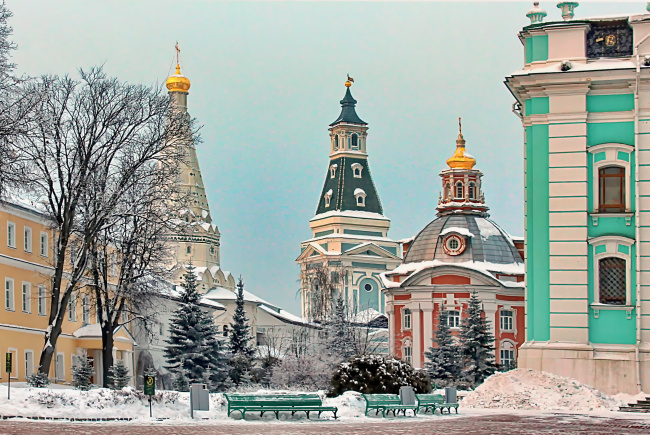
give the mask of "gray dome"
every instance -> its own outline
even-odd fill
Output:
[[[492,221],[479,215],[454,214],[439,217],[427,225],[414,239],[404,259],[404,263],[413,263],[425,261],[437,260],[449,263],[458,263],[472,261],[478,261],[502,264],[523,263],[522,258],[508,234]],[[447,234],[452,232],[464,236],[466,240],[466,249],[459,255],[448,255],[443,248],[443,241]]]

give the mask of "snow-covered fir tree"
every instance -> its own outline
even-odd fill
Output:
[[[211,385],[211,389],[219,388],[227,376],[227,365],[221,343],[217,337],[217,331],[211,316],[201,308],[200,303],[201,296],[198,292],[194,266],[190,262],[182,282],[183,290],[179,308],[174,312],[170,326],[170,338],[166,341],[168,345],[164,352],[168,364],[167,368],[174,376],[174,384],[184,389],[191,383],[207,383]]]
[[[328,350],[332,356],[345,360],[354,355],[350,330],[351,325],[348,321],[345,303],[342,297],[339,296],[334,305],[333,314],[326,324],[328,331],[328,341],[327,346]]]
[[[120,359],[114,365],[109,368],[110,378],[110,385],[112,389],[120,390],[128,385],[130,378],[129,374],[129,370]]]
[[[462,321],[460,335],[461,344],[460,355],[463,366],[461,374],[461,379],[473,388],[481,384],[484,380],[495,372],[496,368],[493,343],[494,337],[490,331],[487,319],[482,315],[483,311],[481,307],[482,302],[478,297],[476,292],[473,292],[468,302],[467,315]]]
[[[80,390],[85,391],[89,390],[92,385],[91,380],[93,373],[93,368],[90,360],[86,354],[77,357],[77,363],[71,368],[72,374],[73,384],[76,388]]]
[[[441,305],[438,317],[438,323],[436,333],[434,340],[436,347],[431,347],[425,354],[426,361],[425,367],[431,379],[438,387],[450,386],[458,379],[461,370],[459,358],[459,347],[452,336],[448,322],[448,311]]]
[[[252,339],[251,330],[244,308],[244,283],[240,276],[237,286],[236,297],[236,307],[232,322],[230,326],[231,331],[230,336],[230,351],[232,355],[230,362],[231,367],[230,376],[233,382],[237,385],[250,383],[251,379],[250,372],[253,366],[254,350],[251,343]]]

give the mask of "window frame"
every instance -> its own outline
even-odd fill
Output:
[[[27,314],[31,314],[31,283],[23,281],[21,287],[21,300],[22,312]]]
[[[72,293],[68,302],[68,320],[71,322],[75,322],[77,321],[76,304],[76,294]]]
[[[620,236],[602,236],[588,240],[591,247],[593,255],[593,262],[592,266],[593,274],[594,291],[593,299],[591,306],[596,309],[621,309],[632,308],[632,264],[633,252],[635,240]],[[601,303],[600,290],[600,260],[609,257],[615,257],[625,260],[626,282],[626,292],[625,304],[621,305],[607,304]],[[628,253],[622,252],[621,246],[627,247]],[[601,252],[596,253],[597,248],[601,248]]]
[[[634,147],[629,145],[617,143],[608,143],[588,147],[590,158],[593,163],[592,167],[591,180],[593,201],[591,208],[593,214],[614,214],[629,213],[632,211],[631,194],[632,159],[636,158]],[[625,187],[624,196],[625,206],[623,211],[619,212],[600,212],[600,176],[599,178],[600,169],[611,166],[617,166],[623,168],[625,173],[624,181]],[[628,154],[628,161],[623,160],[618,158],[620,152]],[[605,158],[596,162],[596,155],[604,152]]]
[[[5,296],[4,294],[5,304],[5,310],[8,311],[15,312],[15,284],[13,278],[5,277],[5,286],[4,290]],[[11,282],[11,289],[9,290],[7,286]]]
[[[402,325],[402,330],[411,330],[412,328],[412,312],[409,307],[404,307],[401,309]]]
[[[55,381],[61,381],[65,382],[65,356],[64,352],[57,352],[55,356]],[[60,374],[62,374],[62,377],[59,377]],[[60,359],[59,361],[59,357],[61,357]]]
[[[511,340],[506,339],[499,342],[499,364],[502,365],[504,364],[504,361],[502,352],[512,352],[512,357],[511,361],[516,363],[517,359],[517,348],[516,343]],[[507,344],[511,348],[505,348]]]
[[[609,165],[600,167],[598,173],[598,186],[594,186],[594,189],[598,188],[598,213],[626,213],[626,196],[625,187],[627,174],[625,168],[619,165]],[[603,201],[603,197],[607,196],[606,191],[606,179],[618,179],[618,195],[621,202],[614,204],[605,204]],[[620,172],[616,174],[609,174],[603,173],[608,169],[616,169]],[[607,210],[610,209],[615,209],[618,208],[618,210]]]
[[[351,168],[353,172],[353,177],[361,179],[362,177],[363,165],[360,164],[355,162],[351,166]]]
[[[33,233],[32,228],[28,226],[24,226],[24,232],[23,230],[24,240],[24,251],[28,253],[32,253],[33,243]]]
[[[39,285],[38,288],[38,315],[41,316],[46,316],[47,314],[47,290],[45,286],[43,285]]]
[[[82,323],[84,326],[90,324],[90,299],[89,295],[85,294],[82,298]]]
[[[468,184],[468,197],[473,200],[477,199],[476,190],[476,184],[474,181],[470,181]]]
[[[457,181],[455,184],[455,198],[459,198],[463,199],[464,197],[464,183],[461,181]],[[459,188],[461,193],[459,194]]]
[[[354,193],[356,205],[359,207],[365,207],[366,203],[366,197],[367,195],[363,189],[357,188]]]
[[[14,222],[8,221],[7,224],[7,247],[15,249],[16,247],[16,225]]]
[[[40,255],[46,259],[49,255],[48,251],[49,247],[49,237],[47,233],[42,231],[41,230],[39,239],[40,247]]]
[[[507,332],[513,332],[515,329],[515,312],[514,308],[504,308],[499,309],[499,326],[500,331]],[[509,328],[504,328],[504,320],[510,323]],[[511,312],[510,316],[505,316],[503,312]]]
[[[447,311],[447,324],[450,329],[456,330],[460,328],[461,322],[461,311],[456,309],[450,308],[449,309],[445,308],[445,311]],[[452,325],[452,318],[457,320],[456,325]],[[454,315],[453,316],[449,313],[454,313]]]
[[[412,347],[409,342],[403,346],[402,350],[402,354],[403,360],[409,363],[410,364],[412,364],[413,358],[412,351]]]

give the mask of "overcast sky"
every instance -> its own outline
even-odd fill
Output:
[[[14,13],[15,61],[21,74],[76,74],[78,68],[104,64],[108,73],[129,82],[162,83],[172,71],[176,40],[180,41],[182,71],[191,81],[188,110],[203,124],[202,141],[197,151],[214,221],[222,233],[221,267],[245,278],[246,289],[299,315],[297,258],[301,241],[311,237],[308,221],[313,217],[328,167],[329,141],[327,126],[338,117],[347,72],[356,80],[352,88],[359,116],[369,124],[368,149],[371,170],[386,215],[392,220],[389,236],[396,240],[414,235],[434,218],[440,184],[438,174],[454,151],[458,117],[463,116],[463,130],[468,150],[477,160],[476,168],[484,172],[484,191],[492,218],[512,235],[523,235],[523,135],[520,121],[511,111],[512,97],[503,84],[504,77],[523,66],[523,50],[516,33],[530,21],[525,15],[533,2],[505,3],[427,2],[263,2],[169,1],[5,0]],[[575,16],[645,12],[646,2],[606,4],[581,2]],[[540,2],[553,21],[561,18],[555,2]]]

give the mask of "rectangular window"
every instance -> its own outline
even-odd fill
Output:
[[[403,348],[404,352],[403,358],[406,362],[411,363],[412,363],[412,348],[409,346],[407,346]]]
[[[411,310],[407,308],[406,307],[403,311],[403,329],[411,329]]]
[[[25,313],[31,313],[31,284],[29,283],[23,282],[22,285],[22,311]]]
[[[84,295],[82,299],[82,321],[84,325],[88,325],[90,320],[90,300],[88,295]]]
[[[47,301],[46,288],[43,286],[39,286],[38,289],[38,314],[45,317],[46,313]]]
[[[68,308],[69,320],[73,322],[76,322],[76,298],[75,294],[72,294],[69,301]]]
[[[14,300],[14,281],[10,278],[5,278],[5,307],[7,311],[15,311]]]
[[[501,365],[507,368],[512,368],[514,365],[515,359],[514,350],[510,349],[501,349],[500,352],[500,361]]]
[[[600,295],[599,302],[603,304],[618,305],[626,305],[627,286],[626,267],[626,260],[616,257],[607,257],[599,260],[599,291]]]
[[[458,310],[449,310],[448,313],[448,326],[451,328],[459,328],[460,326],[460,311]]]
[[[48,257],[48,234],[44,232],[40,232],[40,255],[44,257]]]
[[[9,247],[14,248],[16,247],[16,237],[15,224],[11,222],[7,222],[7,242]]]
[[[25,375],[26,377],[34,374],[34,358],[33,351],[31,350],[25,350]]]
[[[25,226],[24,229],[24,251],[30,253],[32,252],[32,229],[29,227]]]
[[[501,310],[500,313],[500,327],[501,331],[509,331],[513,330],[513,319],[514,315],[512,310]]]
[[[599,168],[599,212],[604,213],[616,213],[625,212],[625,168],[614,166]]]
[[[57,353],[55,361],[55,377],[57,381],[65,381],[65,367],[64,354],[62,353]]]

